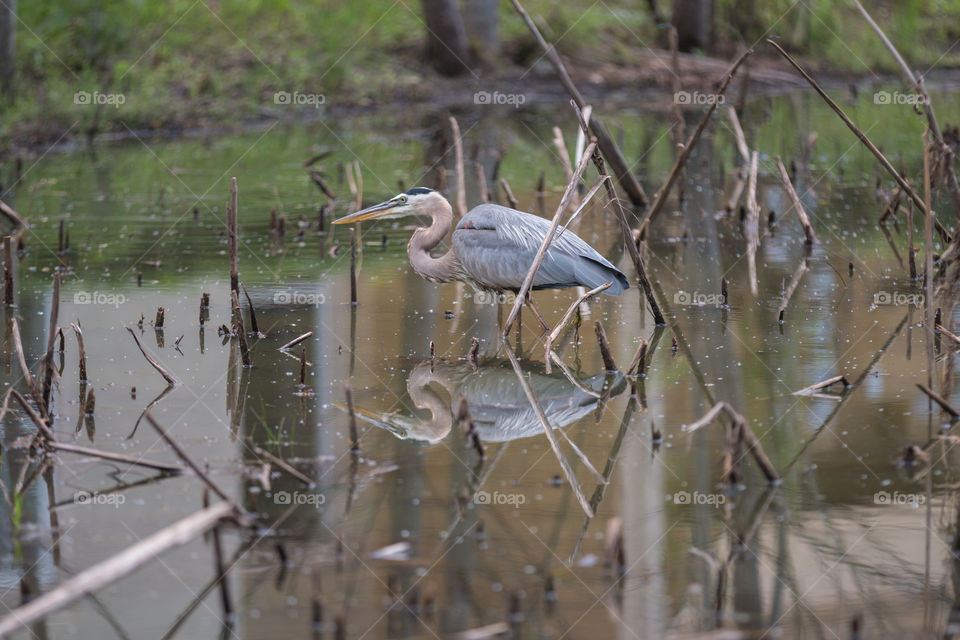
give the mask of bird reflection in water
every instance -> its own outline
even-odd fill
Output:
[[[407,392],[415,408],[429,412],[429,417],[404,411],[380,412],[356,407],[357,418],[389,431],[399,438],[434,444],[447,437],[456,421],[456,415],[462,398],[466,400],[480,439],[485,442],[506,442],[542,434],[543,428],[508,360],[491,360],[477,364],[464,361],[427,360],[416,364],[407,381]],[[601,408],[608,399],[623,392],[627,387],[624,375],[602,373],[588,377],[579,377],[561,369],[547,375],[542,363],[524,362],[525,377],[552,427],[562,428]]]

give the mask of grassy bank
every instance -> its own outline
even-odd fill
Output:
[[[234,126],[246,121],[297,116],[297,111],[402,100],[429,100],[444,87],[421,57],[425,29],[417,1],[302,3],[283,0],[239,1],[171,0],[159,3],[125,0],[107,5],[90,0],[63,3],[19,3],[16,92],[1,102],[0,153],[19,145],[46,145],[64,136],[81,137],[87,133]],[[890,56],[849,3],[832,0],[812,0],[794,5],[790,0],[756,0],[755,20],[744,21],[741,1],[717,0],[714,52],[720,55],[771,31],[822,70],[859,74],[892,69]],[[560,50],[585,68],[597,63],[628,67],[636,61],[634,52],[662,43],[664,29],[652,19],[644,2],[610,0],[592,5],[529,0],[525,4]],[[871,10],[916,68],[955,66],[960,60],[960,47],[949,49],[960,35],[960,0],[918,1],[880,3]],[[483,79],[517,77],[540,53],[507,2],[501,5],[503,68],[476,72]],[[297,106],[274,99],[286,91]],[[478,79],[468,75],[460,83],[476,84]]]

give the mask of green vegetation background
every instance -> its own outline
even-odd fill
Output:
[[[298,2],[283,0],[121,0],[107,4],[96,0],[68,0],[61,2],[20,2],[17,36],[17,82],[15,94],[0,101],[2,139],[48,144],[67,132],[75,136],[91,129],[114,131],[229,126],[279,115],[272,94],[279,90],[323,93],[329,104],[353,105],[397,99],[428,99],[436,86],[421,53],[425,30],[417,0]],[[819,68],[858,75],[892,68],[892,59],[847,0],[755,0],[754,33],[744,34],[743,0],[717,0],[715,24],[716,43],[750,43],[767,32],[780,37]],[[644,1],[608,0],[594,4],[528,0],[524,4],[562,51],[579,60],[631,65],[632,52],[657,42],[663,27],[654,23]],[[871,10],[909,60],[921,70],[960,62],[960,47],[949,48],[960,35],[960,0],[872,2]],[[500,15],[504,65],[535,53],[528,34],[508,2],[502,2]],[[94,108],[73,103],[76,91],[123,93],[123,107]],[[660,0],[662,11],[671,3]]]

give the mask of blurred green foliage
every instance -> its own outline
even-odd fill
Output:
[[[421,52],[425,29],[417,0],[402,0],[395,3],[348,1],[304,3],[287,0],[169,0],[160,3],[143,0],[65,0],[61,2],[21,2],[17,48],[18,84],[14,100],[0,101],[3,116],[0,133],[12,140],[49,143],[67,131],[75,135],[93,128],[114,131],[226,126],[278,114],[272,93],[282,90],[321,93],[340,104],[387,101],[390,97],[429,98],[434,87]],[[715,34],[718,52],[770,35],[781,38],[816,67],[863,74],[893,68],[893,59],[847,0],[716,0]],[[595,4],[527,0],[524,4],[549,39],[578,61],[631,65],[638,50],[663,44],[664,26],[655,24],[644,1],[610,0]],[[960,0],[902,0],[871,5],[871,10],[910,62],[923,69],[957,63],[960,50],[949,47],[960,35]],[[511,74],[509,63],[530,64],[540,56],[534,42],[507,2],[501,4],[504,74]],[[123,107],[94,108],[73,103],[77,91],[124,94]],[[661,11],[669,11],[669,1],[659,0]]]

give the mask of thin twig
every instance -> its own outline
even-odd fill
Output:
[[[313,331],[308,331],[282,346],[277,350],[286,350],[296,345],[313,336]]]
[[[543,428],[549,443],[556,457],[567,480],[586,515],[591,518],[594,516],[594,511],[588,502],[566,458],[560,448],[559,443],[547,418],[538,400],[532,391],[528,381],[522,371],[516,357],[505,340],[503,345],[519,382],[527,398],[538,418]]]
[[[633,174],[619,149],[599,119],[595,116],[590,118],[589,129],[595,138],[602,154],[610,164],[614,175],[635,206],[642,207],[648,205],[648,199],[639,182]],[[586,103],[568,75],[567,71],[554,47],[546,41],[533,21],[517,0],[511,0],[514,7],[545,53],[546,57],[553,65],[561,83],[580,109],[585,109]]]
[[[906,180],[893,166],[882,153],[869,139],[866,135],[829,96],[813,78],[802,68],[798,62],[775,41],[768,38],[767,42],[773,46],[808,82],[831,108],[844,122],[847,126],[878,160],[883,167],[895,180],[902,189],[918,207],[925,209],[925,204],[923,200],[912,188]],[[948,242],[951,238],[951,234],[936,220],[938,230]]]
[[[933,400],[945,411],[951,415],[954,420],[960,418],[960,411],[947,400],[937,393],[922,383],[917,383],[917,387]]]
[[[187,453],[177,441],[173,439],[163,427],[154,419],[152,415],[148,412],[145,417],[148,422],[174,451],[180,459],[184,461],[211,490],[216,494],[225,502],[231,506],[233,511],[239,514],[244,512],[231,497],[213,481]]]
[[[607,282],[583,294],[572,304],[569,307],[560,321],[546,339],[545,347],[545,351],[548,355],[551,350],[553,342],[559,337],[566,325],[572,317],[581,303],[593,296],[598,294],[603,291],[612,286],[613,282]]]
[[[793,208],[796,212],[804,231],[807,245],[813,245],[818,241],[813,227],[798,195],[794,187],[780,156],[775,159],[780,173],[781,179],[793,204]]]
[[[219,503],[188,516],[70,578],[51,590],[36,597],[28,603],[13,610],[0,621],[0,636],[5,636],[24,628],[80,598],[117,581],[166,551],[189,542],[230,515],[233,507],[225,503]]]
[[[131,328],[126,327],[141,352],[145,358],[160,374],[168,384],[173,385],[179,384],[176,378],[165,369],[152,357],[145,351],[135,333]]]
[[[748,48],[733,64],[724,76],[715,95],[716,99],[709,106],[702,116],[695,129],[681,151],[677,156],[673,166],[664,184],[656,194],[653,203],[642,219],[639,229],[641,238],[645,238],[653,219],[661,211],[673,184],[679,175],[706,126],[731,80],[743,62],[752,52]]]
[[[516,296],[515,301],[504,327],[503,336],[507,336],[533,282],[535,276],[546,254],[558,228],[562,215],[566,210],[576,186],[596,148],[596,140],[591,140],[583,157],[578,165],[575,173],[562,198],[548,230]]]

